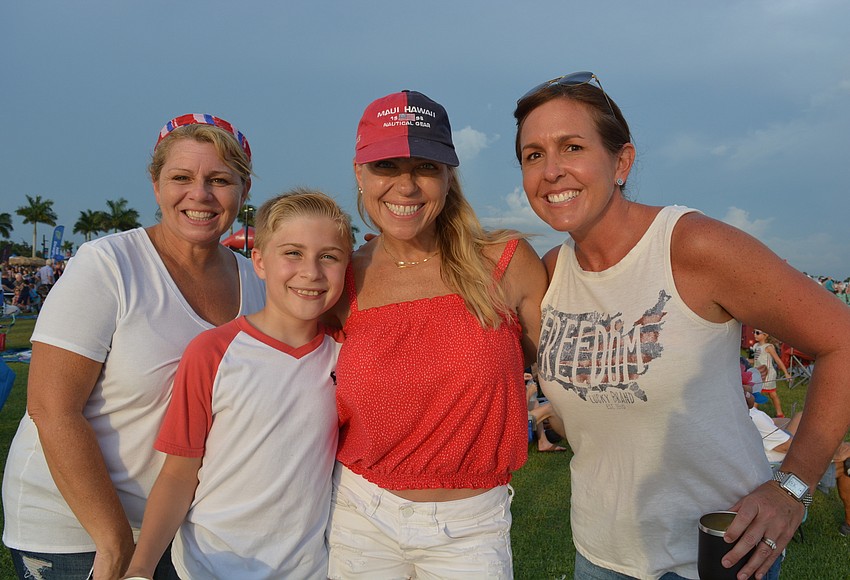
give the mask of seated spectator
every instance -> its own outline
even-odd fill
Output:
[[[744,385],[745,397],[750,416],[761,435],[766,456],[771,463],[781,463],[790,447],[800,421],[803,413],[797,413],[790,419],[772,419],[766,413],[754,408],[754,399],[748,387]],[[847,472],[850,461],[850,444],[842,441],[833,457],[833,462],[827,472],[828,475],[834,468],[834,475],[839,497],[844,505],[845,517],[839,528],[839,533],[845,536],[850,535],[850,476]]]
[[[525,373],[524,378],[526,382],[526,386],[528,405],[528,412],[534,438],[537,442],[539,452],[562,452],[568,449],[557,444],[565,437],[565,431],[561,419],[556,415],[552,406],[547,400],[538,398],[538,386],[532,373]]]
[[[850,283],[844,282],[839,285],[839,289],[836,295],[846,304],[850,305]]]
[[[829,291],[835,294],[835,282],[832,278],[827,276],[828,277],[821,277],[821,285]]]
[[[762,393],[763,381],[762,374],[752,367],[748,359],[741,357],[740,360],[742,376],[745,385],[749,386],[755,402],[754,406],[757,408],[759,404],[767,403],[770,400]]]
[[[23,278],[22,274],[18,273],[15,275],[14,288],[14,294],[12,300],[12,304],[19,307],[23,311],[29,310],[30,304],[30,284]]]
[[[14,294],[14,278],[10,270],[3,266],[2,275],[2,290],[4,294]]]

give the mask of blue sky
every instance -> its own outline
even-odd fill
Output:
[[[847,191],[850,115],[850,4],[844,0],[761,0],[700,2],[687,0],[574,2],[570,1],[433,0],[429,2],[328,0],[257,2],[135,0],[44,1],[3,3],[0,9],[0,175],[0,210],[14,214],[13,239],[31,241],[31,229],[13,213],[30,194],[52,199],[67,236],[79,244],[81,237],[70,233],[81,210],[105,209],[105,200],[124,197],[141,213],[143,225],[154,224],[155,204],[145,168],[160,127],[171,117],[190,112],[210,112],[230,120],[247,135],[253,149],[256,177],[251,195],[256,204],[292,186],[318,186],[355,214],[352,163],[355,128],[363,108],[374,98],[406,88],[422,91],[447,107],[452,121],[465,189],[484,224],[541,234],[532,241],[540,253],[563,240],[529,211],[513,151],[515,99],[531,86],[558,75],[579,70],[594,70],[630,122],[639,156],[629,184],[633,198],[644,203],[689,205],[750,232],[799,270],[843,278],[850,275],[850,195]],[[40,225],[38,237],[49,236],[52,228]]]

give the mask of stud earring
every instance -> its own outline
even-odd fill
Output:
[[[620,178],[619,177],[616,181],[616,185],[620,186],[621,187],[623,186],[625,182]]]
[[[363,193],[363,192],[362,188],[358,186],[358,193],[362,195]]]

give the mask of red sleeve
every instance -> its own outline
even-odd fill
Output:
[[[155,449],[168,454],[189,457],[204,457],[205,444],[212,422],[212,398],[214,385],[223,356],[234,337],[239,331],[238,327],[232,322],[221,327],[203,332],[189,343],[178,366],[173,386],[172,396],[157,438],[154,445]]]

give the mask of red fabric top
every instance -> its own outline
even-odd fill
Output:
[[[344,327],[346,337],[337,364],[337,404],[340,421],[340,438],[337,459],[351,470],[385,489],[489,488],[509,482],[511,474],[527,460],[527,412],[523,374],[524,363],[520,339],[521,328],[515,316],[505,320],[497,330],[482,328],[459,295],[453,294],[358,310],[352,268],[348,267],[346,285],[352,311]],[[496,280],[504,274],[519,241],[509,241],[493,273]]]

